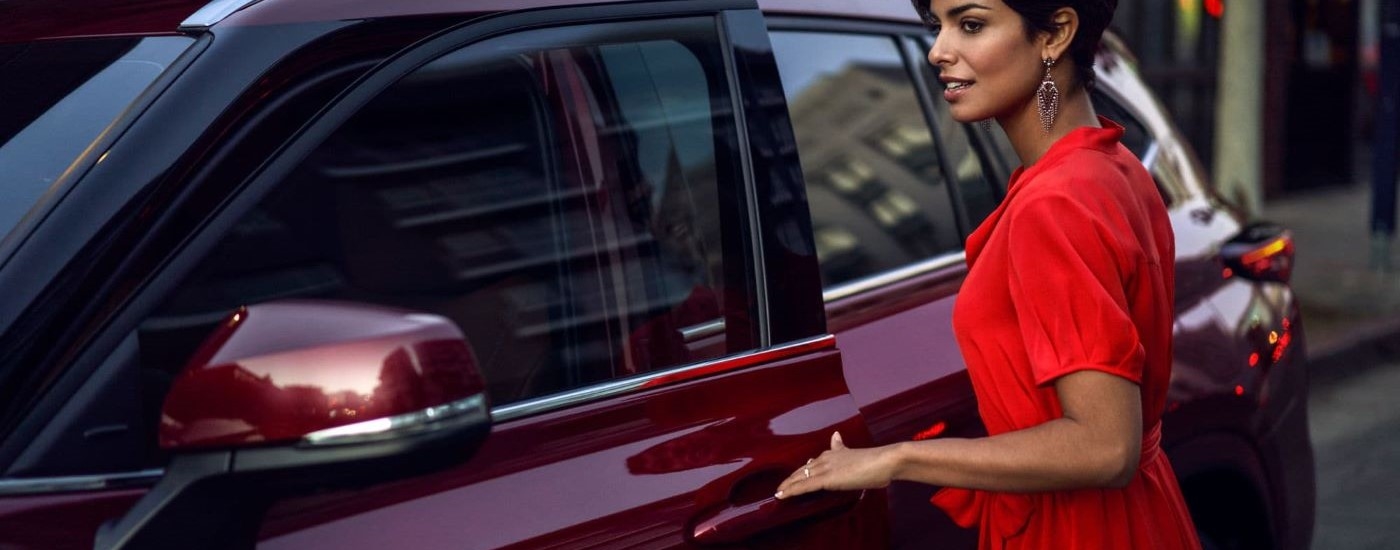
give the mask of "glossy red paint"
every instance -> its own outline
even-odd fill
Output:
[[[318,430],[418,411],[480,394],[485,389],[473,353],[454,324],[442,317],[384,308],[337,302],[280,301],[245,307],[231,314],[201,346],[174,384],[165,402],[160,430],[161,447],[168,449],[266,443],[294,440]]]
[[[642,387],[649,388],[686,381],[762,363],[780,360],[817,351],[836,349],[836,340],[834,336],[829,335],[806,342],[742,355],[726,359],[718,360],[700,367],[668,373],[648,380]]]
[[[698,543],[710,545],[729,544],[740,544],[761,533],[767,525],[795,522],[805,517],[824,515],[841,512],[855,505],[864,495],[866,491],[848,491],[844,492],[828,492],[806,495],[787,501],[770,498],[739,506],[726,508],[698,521],[692,531],[691,539]]]
[[[326,21],[326,13],[335,13],[340,20],[371,19],[385,17],[480,13],[486,14],[506,11],[578,5],[578,1],[566,0],[471,0],[465,1],[443,0],[410,0],[399,2],[381,2],[373,0],[300,0],[292,2],[262,2],[248,7],[228,17],[222,25],[261,25]],[[613,3],[623,0],[602,0],[592,3],[599,4]]]
[[[828,326],[835,333],[843,354],[844,372],[853,396],[865,415],[877,442],[884,444],[907,440],[935,422],[946,421],[952,434],[969,435],[981,431],[964,366],[952,331],[951,313],[957,289],[966,273],[966,264],[958,263],[951,266],[827,304]]]
[[[767,504],[779,482],[806,460],[826,449],[832,432],[839,430],[851,445],[867,446],[872,443],[841,377],[841,355],[832,350],[820,350],[740,369],[495,425],[479,452],[461,466],[436,474],[354,492],[295,498],[270,510],[259,547],[265,550],[314,546],[345,548],[412,547],[422,549],[473,547],[613,547],[676,548],[693,546],[689,535],[708,518],[720,517],[745,524],[757,534],[746,545],[767,548],[851,548],[887,546],[883,527],[884,495],[870,492],[847,508],[811,508],[789,501]],[[413,529],[380,529],[381,525],[412,525]]]
[[[172,34],[177,32],[179,23],[206,4],[207,0],[65,0],[56,2],[51,0],[8,0],[0,3],[0,43],[22,42],[35,40],[89,36]]]
[[[694,545],[694,534],[722,517],[727,525],[769,521],[784,504],[768,500],[780,479],[825,447],[831,431],[839,428],[853,446],[903,441],[923,435],[966,436],[979,434],[976,406],[950,327],[951,308],[966,268],[958,265],[827,304],[828,324],[841,348],[839,356],[827,339],[794,355],[774,354],[757,361],[741,358],[655,381],[641,391],[496,425],[479,453],[453,470],[389,484],[279,502],[263,527],[263,546],[271,548],[335,547],[588,546],[666,547]],[[1201,472],[1239,471],[1273,513],[1281,548],[1303,548],[1312,537],[1312,465],[1307,435],[1303,340],[1295,299],[1285,285],[1259,285],[1220,265],[1217,246],[1240,230],[1240,220],[1210,200],[1203,176],[1189,165],[1165,122],[1148,120],[1163,143],[1163,162],[1176,162],[1191,200],[1172,207],[1178,254],[1177,356],[1163,443],[1184,482]],[[972,548],[972,540],[926,502],[933,488],[895,483],[887,493],[871,491],[847,509],[762,532],[747,545],[766,547],[883,547],[889,534],[869,527],[896,515],[895,542],[930,541],[917,547]],[[11,0],[0,4],[0,42],[85,35],[169,33],[205,1],[113,0]],[[19,541],[37,548],[84,547],[99,522],[135,500],[137,492],[0,498],[0,542]],[[404,0],[265,0],[229,18],[225,26],[438,13],[472,13],[578,4],[570,0]],[[918,23],[907,3],[878,0],[762,0],[766,13]],[[276,67],[229,112],[255,112],[277,87],[312,68],[328,64],[308,53]],[[1152,113],[1156,102],[1122,63],[1103,63],[1105,84]],[[390,29],[427,35],[432,33],[389,18],[354,42],[383,56],[414,40],[385,40]],[[222,343],[209,349],[202,363],[233,361],[222,376],[277,383],[261,397],[290,390],[269,373],[242,372],[239,358],[217,352],[234,334],[227,330]],[[1273,348],[1257,347],[1258,312],[1285,312],[1281,319],[1265,318],[1262,331],[1281,330]],[[1257,369],[1246,368],[1250,357],[1274,359]],[[258,151],[246,164],[256,167],[270,152]],[[46,538],[66,525],[72,528],[68,538]],[[462,518],[496,528],[474,530]],[[298,333],[325,326],[287,326]],[[382,525],[412,525],[405,529],[383,529]]]
[[[0,546],[8,550],[46,550],[91,548],[94,535],[102,523],[119,516],[132,506],[146,491],[142,488],[101,492],[16,496],[0,498]]]
[[[765,12],[777,14],[786,13],[809,16],[816,15],[827,15],[846,18],[854,16],[866,19],[892,21],[910,23],[920,23],[919,17],[908,2],[883,0],[759,0],[758,4]]]
[[[577,5],[577,0],[474,0],[470,1],[438,0],[416,0],[388,3],[371,0],[300,0],[295,2],[261,2],[234,14],[226,20],[228,25],[252,25],[323,21],[326,13],[336,13],[342,19],[368,19],[382,17],[408,15],[429,15],[455,13],[491,13],[505,11]],[[765,12],[811,15],[838,15],[859,12],[867,19],[909,22],[918,22],[917,15],[907,4],[877,0],[764,0],[757,3]],[[601,0],[593,3],[604,4],[623,0]]]
[[[936,436],[971,437],[985,435],[964,363],[952,331],[951,314],[957,290],[966,274],[966,265],[962,262],[827,304],[828,326],[838,336],[846,379],[877,444],[887,444]],[[891,506],[891,540],[895,548],[975,548],[975,533],[958,527],[928,502],[937,488],[898,481],[887,490]]]
[[[946,431],[947,427],[946,422],[940,421],[931,426],[927,429],[916,434],[912,438],[913,440],[918,441],[936,438],[940,436]]]

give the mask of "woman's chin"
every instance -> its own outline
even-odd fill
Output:
[[[959,109],[957,105],[952,105],[949,111],[952,119],[959,123],[971,123],[989,119],[991,117],[984,113],[980,113],[967,109]]]

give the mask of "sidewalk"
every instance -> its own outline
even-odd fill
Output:
[[[1286,197],[1266,202],[1262,218],[1293,229],[1296,246],[1296,262],[1292,281],[1301,305],[1313,380],[1325,381],[1346,376],[1377,362],[1400,357],[1400,243],[1392,243],[1390,254],[1391,273],[1379,273],[1370,268],[1371,238],[1369,229],[1370,191],[1368,180],[1353,185],[1296,192]]]

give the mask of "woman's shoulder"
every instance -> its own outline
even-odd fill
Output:
[[[1059,155],[1026,180],[1019,191],[1016,203],[1010,206],[1022,208],[1034,207],[1037,202],[1063,200],[1098,209],[1109,204],[1131,202],[1144,177],[1150,184],[1151,178],[1133,154],[1120,147],[1115,153],[1097,149],[1081,148]]]

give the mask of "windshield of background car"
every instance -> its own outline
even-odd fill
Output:
[[[50,41],[0,45],[0,239],[5,236],[74,163],[148,86],[194,41],[190,37],[132,37]]]

